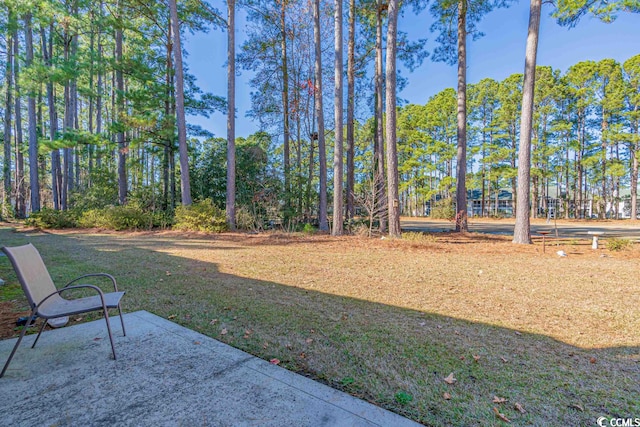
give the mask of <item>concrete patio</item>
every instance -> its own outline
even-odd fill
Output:
[[[0,381],[0,424],[10,426],[334,426],[414,426],[418,424],[400,416],[301,376],[147,312],[141,311],[124,315],[127,337],[122,336],[119,319],[112,318],[118,360],[112,360],[104,320],[71,326],[43,333],[35,349],[30,348],[36,335],[26,336],[5,376]],[[0,363],[4,363],[16,341],[12,339],[0,341]]]

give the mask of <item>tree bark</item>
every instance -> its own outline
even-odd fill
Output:
[[[315,78],[316,82],[315,107],[318,126],[319,173],[319,227],[320,231],[328,231],[327,208],[327,176],[326,153],[324,129],[323,103],[322,76],[322,65],[321,56],[322,52],[321,45],[320,22],[320,11],[319,0],[314,0],[313,6],[314,18],[314,33],[315,55]]]
[[[632,133],[635,137],[635,139],[631,146],[632,167],[631,168],[631,214],[630,216],[632,220],[637,220],[637,197],[638,175],[639,165],[638,156],[640,153],[640,149],[638,139],[638,120],[634,119],[632,126]],[[634,117],[637,117],[638,106],[634,106]]]
[[[513,243],[522,244],[531,244],[529,209],[529,202],[531,155],[531,142],[535,85],[536,60],[540,20],[541,10],[541,0],[530,0],[530,15],[526,51],[521,118],[521,124],[518,163],[518,177],[516,219]]]
[[[384,175],[384,146],[383,123],[383,80],[382,27],[382,13],[385,7],[381,0],[377,0],[376,31],[376,41],[375,46],[376,50],[375,69],[375,110],[374,114],[375,130],[374,153],[374,181],[376,185],[375,200],[377,200],[378,209],[373,209],[378,211],[379,223],[379,228],[382,233],[386,232],[387,207],[384,198],[385,191],[384,190],[385,179]]]
[[[347,68],[347,130],[346,134],[347,140],[346,167],[347,172],[346,187],[346,215],[347,219],[353,218],[355,213],[354,203],[355,169],[354,161],[355,147],[354,123],[355,105],[355,4],[355,0],[349,0],[349,18]]]
[[[338,236],[343,234],[343,129],[343,53],[342,8],[342,0],[335,0],[335,13],[334,17],[335,31],[335,54],[334,69],[335,87],[334,106],[335,136],[334,159],[334,186],[333,209],[333,225],[332,234]]]
[[[289,86],[288,63],[287,51],[286,14],[286,10],[287,0],[280,0],[281,4],[281,14],[280,18],[281,32],[282,81],[283,88],[282,92],[283,120],[283,155],[285,204],[284,211],[285,221],[288,221],[291,214],[291,196],[290,145],[289,100]]]
[[[38,168],[38,139],[37,128],[36,105],[36,99],[34,93],[29,93],[28,99],[29,139],[29,156],[31,199],[31,212],[36,212],[40,211],[40,190]],[[31,14],[27,13],[24,18],[25,24],[26,66],[29,67],[32,65],[34,56],[32,23],[31,18]]]
[[[116,140],[118,148],[118,198],[119,204],[124,205],[127,201],[128,182],[126,165],[127,155],[127,151],[123,119],[125,114],[124,99],[123,54],[123,30],[119,22],[115,32],[116,88],[117,92],[116,96],[117,100],[116,105],[117,109],[116,120],[118,123],[118,130],[116,136]],[[120,5],[118,1],[118,10]]]
[[[227,175],[226,198],[226,216],[228,226],[230,230],[235,230],[236,226],[235,215],[235,201],[236,183],[235,168],[236,164],[235,131],[235,0],[227,0],[228,10],[228,29],[228,101],[227,124]]]
[[[12,186],[11,165],[12,161],[11,146],[11,137],[13,98],[13,40],[12,33],[8,30],[6,37],[6,47],[7,53],[5,75],[5,83],[6,87],[5,100],[4,123],[4,156],[3,173],[5,198],[10,200]],[[4,199],[3,204],[4,207]]]
[[[51,160],[52,198],[55,211],[61,209],[60,203],[61,197],[62,175],[60,153],[58,149],[51,150]],[[49,114],[49,139],[53,142],[56,138],[58,130],[58,120],[57,111],[55,105],[55,95],[53,82],[49,78],[46,85],[47,91],[47,103]],[[44,26],[41,27],[42,54],[46,66],[51,68],[51,60],[53,45],[53,24],[50,24],[49,37],[47,38]]]
[[[388,190],[389,234],[392,237],[401,237],[400,218],[400,204],[398,190],[398,166],[396,136],[396,52],[397,38],[398,0],[390,0],[388,4],[387,52],[386,59],[386,123],[387,145],[387,168]]]
[[[14,76],[15,102],[15,142],[16,164],[16,214],[18,218],[24,218],[26,215],[25,196],[26,188],[24,178],[24,157],[22,151],[23,140],[22,123],[22,115],[21,92],[19,82],[20,81],[19,74],[19,40],[17,30],[14,30],[13,37],[13,56],[14,62],[13,66]]]
[[[176,0],[169,0],[169,4],[171,17],[171,23],[173,34],[173,50],[175,65],[175,83],[176,119],[178,131],[178,136],[180,163],[181,191],[182,205],[187,206],[192,205],[189,171],[188,151],[186,135],[186,124],[184,100],[184,76],[182,60],[182,55],[180,35],[180,26],[178,17]]]
[[[456,231],[461,232],[468,232],[467,217],[466,167],[466,114],[466,36],[467,0],[458,0],[458,81],[457,104],[457,137],[456,202]]]

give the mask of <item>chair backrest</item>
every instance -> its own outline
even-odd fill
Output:
[[[31,307],[32,309],[36,306],[46,297],[57,290],[44,263],[37,249],[31,244],[26,245],[15,247],[3,247],[2,250],[7,256],[11,262]],[[57,295],[46,301],[48,302],[61,297]]]

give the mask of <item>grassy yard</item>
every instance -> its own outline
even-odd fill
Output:
[[[32,242],[39,248],[58,284],[85,272],[104,271],[115,274],[126,293],[124,311],[147,310],[268,360],[279,358],[280,365],[326,383],[428,425],[505,425],[496,410],[515,425],[550,425],[592,426],[598,417],[640,417],[640,289],[638,284],[639,248],[619,252],[591,251],[589,241],[550,241],[544,254],[540,243],[524,246],[511,244],[509,238],[476,234],[461,236],[446,234],[401,240],[274,234],[253,235],[225,234],[208,236],[170,232],[144,233],[41,232],[2,227],[0,241],[4,246]],[[0,260],[0,276],[11,284],[0,288],[0,300],[17,299],[24,305],[8,262]],[[556,255],[558,249],[567,252],[567,258]]]

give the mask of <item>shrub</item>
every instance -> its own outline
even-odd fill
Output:
[[[611,238],[606,240],[606,247],[611,251],[619,251],[631,249],[633,243],[630,239],[622,238]]]
[[[193,231],[218,232],[222,232],[227,229],[226,218],[226,213],[221,209],[213,205],[211,199],[206,199],[202,201],[195,203],[190,206],[178,206],[175,211],[175,222],[173,228],[178,230]]]
[[[251,211],[249,208],[242,206],[236,209],[236,227],[241,230],[256,230],[261,222]]]
[[[140,207],[124,205],[126,206],[113,206],[102,209],[91,209],[83,212],[78,221],[79,227],[93,227],[110,229],[118,231],[123,230],[127,230],[150,229],[154,227],[154,214],[149,212],[143,211]]]
[[[447,198],[436,201],[431,209],[430,217],[436,219],[440,219],[453,220],[456,214],[454,204],[453,198]]]
[[[51,229],[72,228],[76,226],[77,214],[75,211],[61,211],[48,208],[45,208],[40,211],[32,213],[25,222],[26,225],[44,229]]]
[[[418,243],[437,243],[437,237],[433,235],[420,232],[403,232],[402,235],[402,239],[405,240]]]

